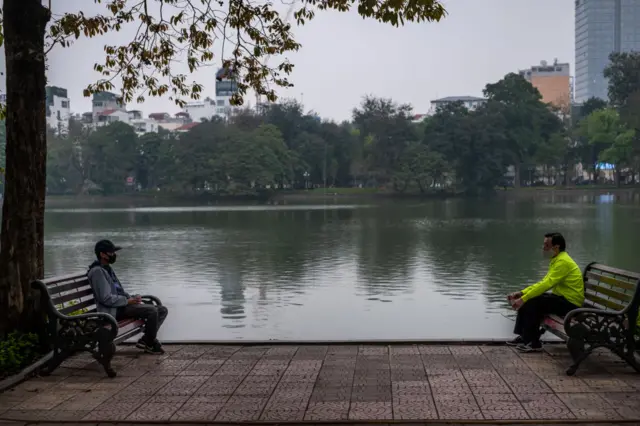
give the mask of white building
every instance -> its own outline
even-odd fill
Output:
[[[208,97],[203,101],[190,102],[185,105],[184,110],[189,116],[192,121],[196,122],[200,122],[205,120],[209,120],[213,117],[218,115],[216,101]]]
[[[69,121],[71,117],[70,100],[68,96],[67,89],[53,86],[46,86],[46,119],[48,127],[58,134],[66,134],[68,131]]]
[[[98,115],[102,114],[103,112],[116,110],[123,111],[126,115],[125,105],[117,100],[117,95],[113,93],[109,92],[99,92],[92,95],[92,113],[94,122],[98,121],[97,119]]]
[[[429,113],[430,115],[435,114],[438,108],[443,106],[449,104],[460,102],[469,110],[474,110],[487,101],[483,98],[474,97],[470,96],[451,96],[434,100],[431,101],[431,107]]]
[[[194,122],[200,122],[204,120],[209,120],[214,117],[218,117],[226,120],[227,119],[240,111],[240,107],[231,105],[231,99],[234,94],[238,92],[237,82],[231,78],[233,73],[224,68],[220,68],[216,74],[216,83],[215,87],[216,95],[214,100],[208,97],[203,101],[192,102],[185,104],[185,111]]]
[[[119,109],[106,109],[108,110],[103,110],[94,114],[94,118],[93,125],[97,127],[108,125],[118,121],[123,122],[129,125],[130,119],[129,114],[127,111]]]
[[[159,124],[153,120],[149,119],[140,118],[138,119],[134,119],[130,120],[129,124],[134,127],[135,130],[139,137],[140,135],[147,133],[157,133],[159,129]]]

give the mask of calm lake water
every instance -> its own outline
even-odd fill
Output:
[[[485,201],[453,200],[421,202],[391,201],[349,205],[342,201],[314,205],[188,206],[115,207],[92,203],[65,205],[50,202],[46,217],[46,271],[49,276],[86,270],[93,257],[93,243],[105,237],[126,247],[120,254],[115,267],[129,292],[158,295],[171,311],[160,337],[169,340],[279,339],[283,340],[366,339],[446,339],[501,338],[510,336],[513,325],[504,295],[542,278],[547,266],[541,255],[542,235],[550,231],[562,231],[568,240],[568,250],[581,267],[594,260],[638,271],[637,241],[640,234],[640,200],[635,196],[592,195],[556,196],[549,194],[532,199],[500,198]]]

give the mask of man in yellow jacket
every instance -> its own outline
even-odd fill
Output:
[[[581,307],[584,301],[584,283],[582,274],[579,267],[566,251],[566,241],[560,233],[549,233],[544,236],[543,255],[550,259],[549,269],[545,277],[539,282],[508,296],[514,309],[518,312],[514,332],[518,336],[507,344],[514,346],[522,352],[534,352],[543,350],[540,340],[540,325],[545,315],[551,314],[563,316],[572,310]]]

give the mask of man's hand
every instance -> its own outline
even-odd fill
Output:
[[[516,298],[512,303],[512,308],[517,311],[518,310],[523,306],[524,302],[521,298]]]
[[[141,300],[139,296],[138,297],[130,298],[129,297],[128,301],[127,301],[129,305],[138,304],[142,303],[141,302]]]
[[[515,299],[517,299],[521,298],[523,294],[522,293],[520,290],[519,292],[515,292],[507,295],[508,300],[511,301]]]

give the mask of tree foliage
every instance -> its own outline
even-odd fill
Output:
[[[615,109],[609,108],[593,111],[583,122],[582,120],[580,129],[590,144],[597,145],[604,147],[600,152],[597,159],[602,162],[613,164],[615,168],[616,178],[617,183],[620,184],[620,175],[621,169],[629,165],[633,152],[633,147],[632,143],[635,134],[634,130],[628,128],[622,121],[619,114]]]
[[[272,3],[255,3],[245,0],[212,1],[205,0],[93,0],[104,5],[104,13],[88,16],[81,12],[67,13],[51,24],[49,36],[50,42],[69,46],[72,40],[82,37],[92,37],[118,31],[126,27],[136,27],[135,37],[126,44],[105,46],[105,60],[94,67],[104,77],[86,88],[85,94],[113,90],[120,81],[123,99],[128,102],[135,99],[142,101],[147,95],[158,96],[167,94],[179,104],[189,98],[198,99],[203,89],[201,83],[189,81],[189,75],[175,66],[179,60],[186,62],[189,73],[215,62],[219,63],[237,83],[239,91],[231,101],[240,105],[249,88],[275,102],[275,89],[269,85],[288,87],[292,85],[286,77],[293,69],[293,64],[286,59],[287,54],[298,50],[301,46],[293,37],[291,23],[286,22]],[[345,12],[355,8],[362,17],[397,26],[409,22],[440,21],[447,12],[438,0],[363,1],[349,0],[311,0],[302,2],[293,15],[297,25],[303,25],[315,17],[317,11],[332,10]],[[265,60],[272,56],[280,57],[280,64],[269,67]]]

